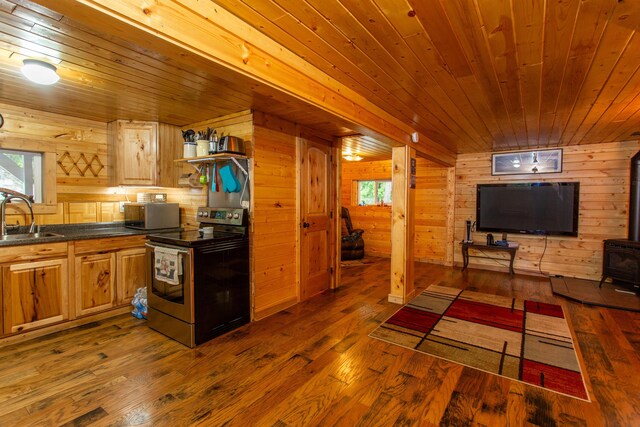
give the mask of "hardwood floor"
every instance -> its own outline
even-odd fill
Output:
[[[389,282],[389,260],[381,259],[374,264],[343,268],[343,286],[266,319],[246,326],[191,350],[146,327],[143,322],[126,315],[0,349],[0,425],[126,426],[131,425],[177,426],[186,425],[305,425],[430,425],[461,426],[482,425],[597,426],[601,425],[624,426],[640,425],[640,332],[640,314],[583,306],[553,296],[547,279],[476,270],[465,271],[421,263],[416,264],[416,286],[423,288],[436,283],[490,293],[564,304],[578,341],[592,403],[584,402],[482,372],[369,338],[368,333],[400,307],[387,302]]]

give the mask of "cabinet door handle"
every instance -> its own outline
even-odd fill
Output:
[[[307,222],[303,222],[303,228],[309,228],[311,224]]]

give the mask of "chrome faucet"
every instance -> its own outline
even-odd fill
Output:
[[[4,197],[1,203],[0,201],[0,237],[7,235],[7,229],[5,208],[6,204],[11,202],[12,199],[19,199],[25,202],[29,209],[31,217],[31,222],[29,230],[30,235],[34,233],[36,228],[35,221],[32,204],[34,200],[32,196],[27,196],[27,195],[4,188],[0,189],[0,195]]]

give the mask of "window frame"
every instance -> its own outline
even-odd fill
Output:
[[[8,137],[0,139],[0,148],[8,150],[12,150],[39,153],[42,155],[42,202],[33,204],[33,208],[34,214],[57,213],[57,195],[56,174],[57,156],[55,143],[25,138]],[[24,208],[24,204],[20,203],[9,203],[5,206],[7,214],[23,214],[28,213],[28,209]]]
[[[360,182],[374,182],[374,204],[368,205],[363,205],[369,207],[374,206],[379,207],[383,207],[391,206],[393,202],[393,193],[391,193],[391,200],[388,204],[384,202],[381,206],[378,199],[378,183],[390,183],[392,186],[392,179],[362,179],[355,181],[355,189],[356,203],[359,207],[361,202],[360,195]]]

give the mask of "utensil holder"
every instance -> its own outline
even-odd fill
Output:
[[[197,140],[196,152],[197,156],[198,157],[207,156],[209,153],[209,141],[207,140]]]
[[[196,157],[197,151],[196,143],[192,142],[184,142],[183,149],[183,158],[191,158]]]

